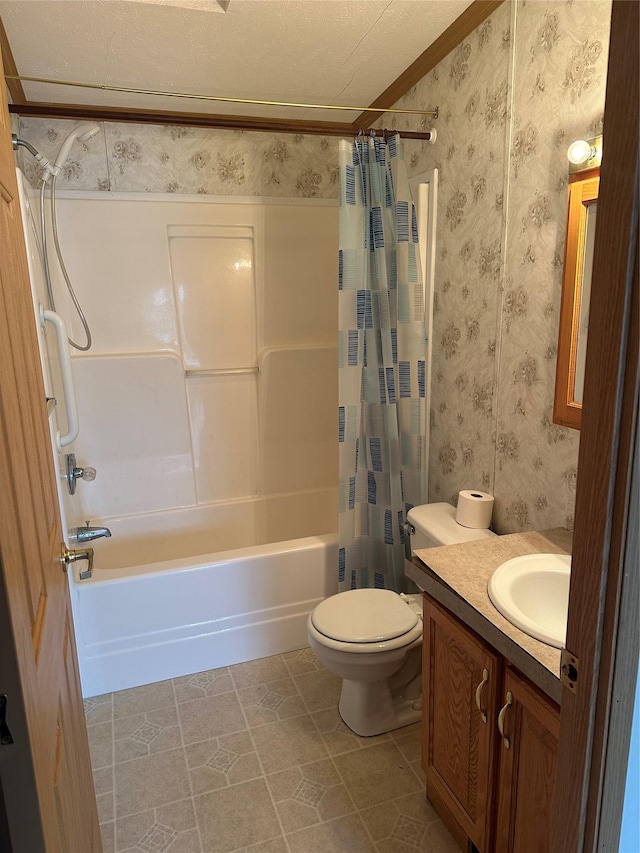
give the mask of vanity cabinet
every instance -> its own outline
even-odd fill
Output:
[[[507,667],[505,672],[501,726],[497,816],[496,825],[496,849],[502,853],[544,853],[548,850],[551,833],[552,804],[554,791],[560,722],[558,709],[512,667]]]
[[[549,847],[551,814],[559,724],[559,709],[503,659],[494,649],[433,599],[424,595],[423,687],[423,768],[425,772],[427,795],[463,848],[467,839],[482,853],[545,853]]]
[[[492,780],[495,774],[497,728],[491,723],[496,719],[501,671],[500,657],[488,646],[431,599],[425,596],[423,656],[423,763],[426,776],[427,794],[432,801],[444,807],[455,824],[452,828],[459,839],[467,836],[481,852],[491,849],[491,821],[494,800]]]

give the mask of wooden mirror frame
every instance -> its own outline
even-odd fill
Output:
[[[600,168],[595,168],[570,176],[567,223],[559,328],[553,420],[557,424],[576,429],[581,428],[582,403],[575,400],[575,374],[583,278],[583,268],[588,206],[597,200]]]

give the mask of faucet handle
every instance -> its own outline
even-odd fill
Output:
[[[70,494],[74,496],[76,489],[76,481],[81,478],[86,481],[93,481],[96,476],[96,469],[91,467],[77,467],[75,454],[66,454],[66,469],[65,478],[67,482]]]

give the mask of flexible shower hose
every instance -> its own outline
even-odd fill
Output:
[[[63,258],[58,235],[56,211],[56,189],[57,175],[52,175],[51,180],[50,197],[51,223],[54,245],[60,268],[70,296],[83,326],[86,337],[86,344],[82,345],[69,338],[69,344],[79,351],[86,351],[90,349],[92,342],[92,335],[85,316],[69,277]],[[43,180],[40,197],[40,217],[42,250],[44,262],[45,280],[51,310],[56,310],[50,271],[47,248],[45,204],[46,196],[45,190],[47,182]]]

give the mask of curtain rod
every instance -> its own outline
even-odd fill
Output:
[[[363,138],[380,136],[386,140],[392,136],[398,135],[402,138],[428,141],[432,144],[435,144],[437,137],[437,130],[418,132],[384,128],[380,129],[371,128],[367,130],[362,129],[353,135],[357,138]]]
[[[204,129],[233,130],[281,134],[314,135],[347,138],[356,136],[360,130],[352,124],[304,120],[271,119],[262,117],[224,114],[173,112],[160,112],[152,110],[67,104],[29,102],[18,104],[9,104],[9,113],[27,117],[71,119],[110,122],[189,127]],[[387,134],[399,133],[401,137],[407,139],[431,141],[435,139],[436,131],[411,131],[392,129]]]
[[[126,93],[168,97],[172,97],[219,102],[266,106],[272,106],[311,109],[322,109],[366,112],[394,113],[420,115],[430,115],[437,119],[439,114],[439,107],[432,110],[417,110],[393,108],[383,108],[337,105],[331,104],[327,105],[237,98],[231,98],[200,94],[159,91],[128,87],[115,86],[103,84],[94,84],[82,82],[18,75],[5,75],[6,80],[11,80],[42,83],[63,86],[83,88]]]

